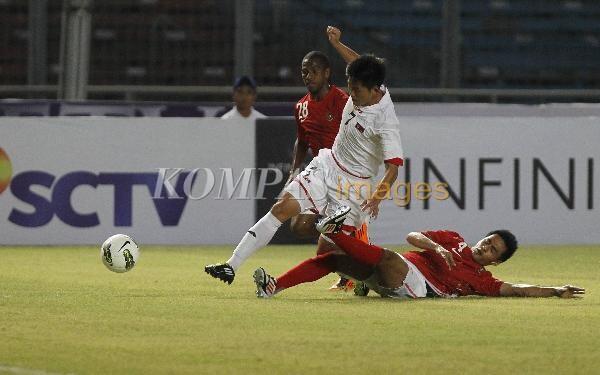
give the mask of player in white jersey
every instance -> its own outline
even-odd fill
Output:
[[[205,271],[212,276],[230,284],[234,281],[235,273],[245,260],[259,249],[268,244],[281,224],[308,208],[318,214],[330,215],[341,205],[351,206],[351,211],[346,218],[346,231],[350,232],[360,226],[369,216],[377,218],[380,202],[386,197],[398,174],[398,168],[404,162],[399,132],[399,125],[389,93],[383,85],[385,74],[384,60],[371,55],[360,56],[349,47],[340,42],[341,33],[337,28],[329,26],[327,30],[329,41],[348,64],[346,73],[350,97],[344,109],[339,131],[331,150],[322,149],[306,168],[287,186],[283,195],[267,214],[248,230],[226,263],[205,266]],[[319,248],[333,250],[337,248],[322,236],[319,240]],[[379,182],[373,181],[382,162],[386,169],[384,176]]]
[[[384,87],[382,97],[378,103],[362,107],[354,104],[356,99],[349,100],[344,108],[342,121],[339,132],[333,145],[332,150],[337,160],[341,162],[346,168],[361,176],[375,176],[382,163],[392,161],[397,165],[402,165],[401,160],[396,164],[394,159],[401,159],[402,153],[399,129],[399,124],[389,92]],[[372,59],[376,57],[368,56]]]

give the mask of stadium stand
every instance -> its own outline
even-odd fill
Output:
[[[461,20],[463,40],[463,87],[490,87],[523,88],[527,87],[550,88],[597,88],[600,82],[600,69],[597,63],[600,59],[599,23],[600,3],[591,1],[560,1],[556,0],[527,2],[511,1],[487,1],[465,0],[462,3],[462,15]]]
[[[27,83],[27,29],[28,25],[27,8],[27,2],[13,3],[0,3],[0,47],[0,83],[5,84],[23,84]]]
[[[221,84],[232,80],[233,51],[233,3],[229,1],[222,2],[204,1],[200,2],[180,0],[168,1],[157,1],[127,0],[125,1],[104,1],[95,5],[93,29],[94,46],[92,50],[90,83],[95,84],[113,84],[117,81],[126,84],[159,84],[164,85],[187,84]]]
[[[344,63],[331,49],[323,35],[324,27],[329,23],[342,27],[346,41],[360,52],[372,52],[388,59],[388,85],[392,87],[429,88],[439,87],[441,62],[442,0],[342,0],[333,2],[316,0],[255,0],[253,19],[254,29],[254,76],[261,86],[298,86],[302,84],[298,70],[300,60],[306,52],[316,49],[329,53],[332,58],[333,83],[344,85]],[[461,61],[460,88],[545,88],[598,89],[600,84],[600,4],[597,0],[462,0],[460,16],[460,55]],[[90,85],[213,85],[228,86],[234,77],[235,1],[151,0],[106,0],[94,2],[93,12]],[[0,84],[27,84],[28,1],[2,0],[0,4],[0,78]],[[58,80],[58,56],[62,1],[49,1],[47,42],[48,84],[56,84]],[[96,93],[94,99],[115,99],[115,95]],[[183,96],[172,100],[190,100]]]
[[[301,84],[298,69],[299,62],[304,54],[313,49],[319,49],[331,54],[333,64],[334,82],[339,85],[344,85],[343,75],[344,63],[331,50],[323,36],[325,26],[331,23],[345,30],[345,40],[359,52],[368,52],[383,56],[388,60],[388,81],[390,85],[401,87],[421,87],[436,86],[439,82],[439,55],[441,20],[441,1],[391,1],[387,0],[374,2],[360,1],[325,2],[312,0],[301,2],[287,2],[283,9],[273,10],[268,0],[257,1],[256,21],[256,32],[261,35],[260,42],[255,44],[257,59],[255,63],[256,77],[263,85],[283,80],[289,84]],[[279,61],[277,65],[264,64],[265,60]],[[270,36],[284,34],[273,41]],[[282,29],[290,32],[280,33]],[[299,15],[292,18],[288,15]]]

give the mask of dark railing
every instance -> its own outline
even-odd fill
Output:
[[[394,101],[401,102],[477,102],[500,103],[526,103],[577,102],[600,102],[600,89],[591,90],[587,89],[456,89],[434,88],[395,88],[391,87],[390,92]],[[231,100],[231,88],[227,86],[162,86],[140,85],[89,85],[87,89],[89,99],[102,99],[136,101],[186,101],[227,102]],[[5,85],[0,87],[0,98],[56,99],[57,91],[57,85]],[[307,93],[303,86],[265,86],[259,88],[259,100],[264,101],[277,101],[294,102]]]

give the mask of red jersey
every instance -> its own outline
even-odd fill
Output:
[[[450,271],[444,258],[433,250],[413,251],[403,254],[405,258],[415,265],[433,288],[438,290],[444,295],[475,295],[498,296],[503,282],[493,277],[491,273],[473,259],[472,250],[458,233],[450,231],[429,231],[421,233],[451,252],[456,265]]]
[[[298,140],[307,143],[311,151],[313,156],[318,155],[319,150],[323,148],[331,148],[339,129],[343,110],[348,99],[348,95],[345,92],[332,84],[328,93],[322,100],[317,101],[313,99],[312,95],[308,93],[297,102],[295,109],[295,117],[297,125],[297,132]]]

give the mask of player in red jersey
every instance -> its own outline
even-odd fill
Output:
[[[554,296],[566,298],[584,294],[585,289],[569,285],[559,287],[539,286],[508,283],[494,277],[484,267],[502,263],[509,259],[517,249],[517,242],[513,234],[506,230],[497,230],[489,233],[471,248],[458,233],[444,230],[440,231],[413,232],[408,234],[406,242],[424,251],[411,251],[401,254],[373,245],[366,244],[340,231],[342,222],[349,211],[349,207],[341,207],[334,214],[319,221],[316,226],[318,230],[336,243],[346,254],[328,253],[309,259],[277,278],[270,277],[261,267],[255,271],[254,276],[258,297],[269,297],[285,289],[303,282],[315,281],[331,272],[341,272],[364,282],[364,286],[355,291],[360,295],[367,295],[369,288],[384,297],[402,298],[400,297],[417,298],[430,296],[453,297],[470,295],[532,297],[550,297]],[[299,275],[305,278],[300,280]]]
[[[311,51],[302,58],[301,69],[302,79],[307,89],[308,93],[296,103],[294,115],[297,126],[297,134],[289,177],[286,186],[297,176],[309,150],[313,156],[317,156],[322,148],[331,149],[338,133],[343,110],[348,99],[348,95],[341,89],[330,83],[331,73],[329,58],[321,51]],[[318,238],[320,234],[315,228],[315,223],[319,215],[311,212],[304,212],[291,218],[290,229],[298,238]],[[353,281],[341,277],[330,289],[347,291],[353,287]],[[367,223],[354,232],[354,236],[368,243]],[[329,243],[320,241],[317,250],[318,255],[332,250]]]
[[[319,51],[311,51],[303,59],[301,65],[301,74],[308,93],[296,103],[294,115],[297,126],[297,134],[289,177],[285,185],[287,186],[296,176],[300,172],[300,168],[310,150],[313,156],[318,155],[319,151],[324,148],[331,149],[339,128],[343,110],[349,96],[341,89],[330,83],[331,72],[329,59],[325,54]],[[314,224],[318,215],[310,213],[302,213],[291,218],[290,227],[295,235],[301,238],[317,238],[320,234],[315,229]]]

